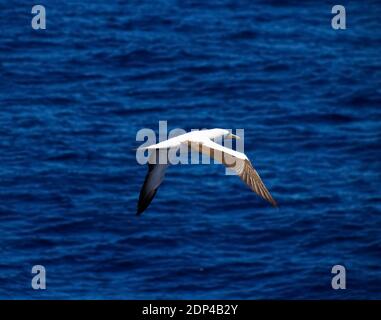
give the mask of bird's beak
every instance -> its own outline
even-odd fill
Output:
[[[229,139],[235,139],[239,140],[241,138],[238,136],[230,133],[228,134],[227,134],[226,138]]]

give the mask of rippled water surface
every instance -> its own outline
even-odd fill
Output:
[[[167,0],[143,1],[46,1],[47,30],[34,31],[30,26],[32,2],[26,1],[1,2],[0,72],[0,298],[120,298],[124,299],[187,298],[261,299],[278,298],[381,298],[381,149],[381,2],[375,1],[347,2],[347,29],[336,31],[331,28],[331,2],[269,1],[184,1]],[[224,176],[224,168],[217,165],[172,166],[152,205],[140,218],[135,216],[137,197],[146,172],[135,160],[136,132],[143,127],[158,130],[158,120],[168,120],[168,128],[243,128],[245,132],[245,150],[279,204],[279,209],[272,208],[248,190],[236,176]],[[36,264],[45,265],[47,272],[47,291],[31,290],[31,267]],[[347,268],[347,290],[331,290],[331,267],[340,263]]]

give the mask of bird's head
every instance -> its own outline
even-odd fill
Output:
[[[234,139],[238,140],[241,138],[237,135],[235,135],[229,132],[226,136],[225,134],[225,138],[228,139]]]
[[[235,139],[239,140],[240,138],[239,136],[232,134],[229,130],[223,129],[218,129],[216,130],[220,130],[222,131],[222,135],[227,139]]]
[[[230,132],[229,130],[217,128],[212,129],[206,130],[205,130],[208,137],[208,138],[213,139],[221,137],[223,137],[226,139],[240,139],[240,137],[231,133]]]

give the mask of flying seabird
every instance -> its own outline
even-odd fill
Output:
[[[198,152],[203,153],[223,164],[227,167],[235,171],[238,176],[248,185],[250,189],[272,204],[275,208],[277,204],[265,186],[260,177],[248,158],[245,154],[225,147],[211,140],[221,137],[239,139],[239,137],[224,129],[208,129],[210,130],[192,131],[147,147],[140,148],[137,150],[153,150],[148,162],[148,171],[143,185],[141,189],[136,214],[139,215],[149,206],[164,178],[166,169],[169,164],[168,157],[168,151],[171,149],[177,149],[183,145]],[[165,160],[159,162],[159,157],[161,160],[164,153]]]

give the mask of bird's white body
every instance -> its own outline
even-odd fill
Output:
[[[223,136],[227,136],[227,138],[240,138],[231,134],[228,130],[222,129],[207,129],[209,130],[192,131],[169,139],[153,145],[143,148],[144,149],[152,150],[155,149],[163,149],[176,148],[180,147],[184,143],[190,143],[199,144],[203,145],[208,146],[209,142],[214,142],[210,139],[215,139]],[[240,152],[224,147],[221,145],[214,143],[213,147],[219,151],[228,153],[241,159],[248,159],[246,155]]]

